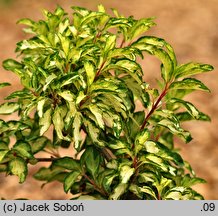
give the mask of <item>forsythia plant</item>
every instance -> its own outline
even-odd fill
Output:
[[[9,101],[0,105],[0,114],[7,115],[17,112],[19,117],[18,121],[8,121],[0,120],[0,171],[12,175],[18,175],[20,183],[24,183],[28,172],[28,164],[34,165],[44,161],[50,162],[50,166],[40,168],[33,178],[48,183],[56,180],[62,183],[65,193],[70,192],[73,199],[144,199],[165,200],[204,199],[201,195],[191,188],[194,184],[206,182],[202,179],[197,177],[191,167],[174,148],[174,135],[180,138],[186,143],[190,142],[192,138],[189,132],[180,127],[183,121],[196,120],[209,121],[209,117],[200,111],[191,103],[184,100],[184,96],[196,90],[210,91],[203,83],[192,77],[196,74],[210,71],[214,68],[210,65],[191,62],[184,64],[178,64],[172,46],[163,39],[143,34],[155,24],[152,18],[144,18],[137,20],[131,16],[126,18],[113,9],[114,16],[107,14],[103,6],[99,4],[97,13],[80,7],[72,7],[74,16],[70,20],[62,7],[57,7],[54,13],[44,10],[45,20],[34,21],[29,19],[22,19],[17,23],[26,25],[25,32],[31,34],[31,38],[20,41],[17,45],[16,51],[19,55],[19,61],[12,59],[8,59],[3,62],[3,67],[17,75],[20,79],[23,89],[14,92],[4,99]],[[158,81],[158,89],[152,88],[146,81],[146,77],[138,61],[146,54],[154,55],[161,61],[160,73],[162,78]],[[63,157],[59,153],[60,148],[69,148],[68,155]],[[40,152],[46,152],[49,156],[45,158],[39,158]],[[139,101],[142,106],[141,112],[135,109]],[[0,87],[4,87],[11,84],[1,82]],[[15,139],[15,144],[11,146],[10,142],[11,138]]]

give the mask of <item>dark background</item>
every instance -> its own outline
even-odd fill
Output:
[[[205,83],[211,90],[211,94],[200,92],[194,93],[187,98],[193,102],[200,110],[210,115],[212,119],[212,123],[202,122],[193,122],[187,123],[183,126],[190,131],[194,139],[191,143],[187,144],[178,142],[175,146],[181,150],[182,157],[190,162],[199,177],[205,178],[209,183],[195,186],[196,190],[204,195],[205,199],[218,199],[218,118],[218,94],[217,90],[218,74],[216,69],[218,65],[218,0],[123,0],[79,0],[0,0],[0,62],[7,58],[16,58],[14,51],[16,43],[26,37],[22,30],[22,26],[15,25],[17,20],[26,17],[38,20],[43,18],[41,12],[43,8],[50,10],[54,10],[57,3],[71,13],[70,6],[80,6],[95,10],[100,2],[107,8],[116,8],[123,14],[127,16],[132,15],[136,18],[156,16],[156,20],[157,26],[148,32],[148,34],[164,38],[167,41],[174,47],[179,63],[185,63],[190,61],[194,61],[211,64],[215,67],[214,71],[197,77]],[[66,195],[63,190],[61,184],[56,183],[48,184],[41,191],[40,187],[42,183],[32,179],[31,175],[37,168],[30,168],[29,176],[24,184],[19,185],[17,177],[11,176],[5,177],[2,173],[0,176],[0,198],[13,199],[21,197],[31,199],[65,199],[70,198],[70,195]],[[142,63],[145,75],[145,80],[154,85],[155,79],[159,77],[159,62],[153,57],[148,56]],[[0,90],[0,102],[2,102],[4,97],[12,91],[21,87],[17,78],[13,73],[7,72],[0,66],[0,82],[9,82],[13,84],[13,88],[9,87]],[[9,116],[0,117],[8,120]]]

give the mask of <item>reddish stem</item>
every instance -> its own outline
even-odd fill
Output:
[[[157,100],[152,107],[152,108],[146,117],[141,127],[141,130],[143,130],[146,125],[148,121],[148,120],[153,113],[157,108],[159,104],[164,97],[167,93],[168,89],[168,84],[166,84],[165,88],[161,94],[158,98]]]
[[[95,76],[94,81],[96,81],[96,80],[101,72],[101,71],[104,66],[106,62],[107,61],[104,61],[98,70]]]

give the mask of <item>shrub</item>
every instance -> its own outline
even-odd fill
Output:
[[[35,173],[34,178],[47,183],[57,180],[63,184],[64,191],[72,193],[72,199],[152,199],[156,200],[181,199],[204,199],[201,195],[191,188],[194,184],[206,182],[202,179],[197,177],[188,162],[184,161],[174,146],[175,136],[187,143],[192,140],[191,134],[180,126],[183,121],[197,120],[210,121],[209,117],[183,98],[188,94],[196,90],[209,91],[208,87],[192,76],[200,73],[210,71],[214,68],[210,65],[192,62],[182,64],[178,64],[173,48],[163,39],[154,36],[142,35],[154,25],[154,18],[144,18],[137,20],[131,16],[126,18],[113,9],[114,16],[107,14],[103,6],[99,4],[97,13],[80,7],[72,7],[74,11],[72,20],[68,18],[66,12],[59,6],[54,13],[44,10],[45,20],[34,21],[29,19],[22,19],[17,23],[26,25],[25,32],[31,34],[30,38],[17,43],[16,51],[19,55],[19,60],[8,59],[3,62],[3,67],[17,75],[20,79],[23,89],[15,91],[5,98],[8,101],[0,105],[0,114],[8,115],[17,112],[20,120],[6,121],[0,119],[0,170],[10,175],[18,175],[20,183],[24,183],[28,172],[28,164],[34,165],[44,161],[50,162],[50,166],[41,168]],[[161,78],[158,82],[158,88],[153,88],[145,81],[146,77],[138,60],[146,54],[153,55],[159,59],[161,63],[160,71]],[[61,156],[58,151],[62,148],[70,149],[67,156]],[[46,152],[49,156],[45,158],[39,158],[40,152]],[[11,138],[15,139],[15,144],[11,147],[10,142]],[[4,87],[11,84],[1,82],[0,87]],[[136,104],[140,103],[142,108],[136,110]]]

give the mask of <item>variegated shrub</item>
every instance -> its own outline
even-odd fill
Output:
[[[191,141],[191,134],[180,126],[183,121],[196,120],[209,121],[209,117],[200,111],[191,103],[183,99],[186,95],[196,90],[210,91],[203,83],[192,77],[196,74],[210,71],[214,68],[210,65],[191,62],[183,64],[178,64],[173,48],[163,39],[143,34],[155,24],[152,18],[145,18],[138,20],[131,16],[126,18],[113,9],[113,17],[107,13],[102,5],[98,5],[98,12],[79,7],[72,7],[73,11],[72,20],[61,7],[57,7],[54,13],[44,10],[45,20],[34,21],[29,19],[22,19],[17,23],[26,25],[25,32],[31,35],[30,39],[23,40],[17,43],[16,51],[20,60],[8,59],[3,62],[3,67],[17,75],[20,79],[23,89],[14,92],[5,98],[6,102],[0,105],[0,114],[8,115],[17,112],[19,121],[8,121],[0,120],[0,171],[12,175],[18,175],[20,183],[24,183],[28,172],[28,164],[34,165],[44,161],[50,162],[50,167],[41,167],[34,177],[38,180],[49,182],[57,180],[63,184],[64,191],[72,193],[72,199],[153,199],[157,200],[180,199],[202,199],[204,198],[190,187],[197,183],[204,183],[203,179],[196,177],[188,162],[184,161],[180,155],[174,147],[174,137],[179,137],[186,143]],[[158,82],[158,89],[151,87],[146,81],[146,77],[138,60],[146,55],[152,55],[158,58],[161,63],[160,73],[162,78]],[[62,156],[58,153],[60,148],[69,148],[68,155]],[[48,158],[40,158],[40,151],[48,154]],[[136,104],[141,103],[142,110],[136,109]],[[11,84],[1,82],[0,87],[4,87]],[[15,140],[15,145],[10,145],[11,137]]]

